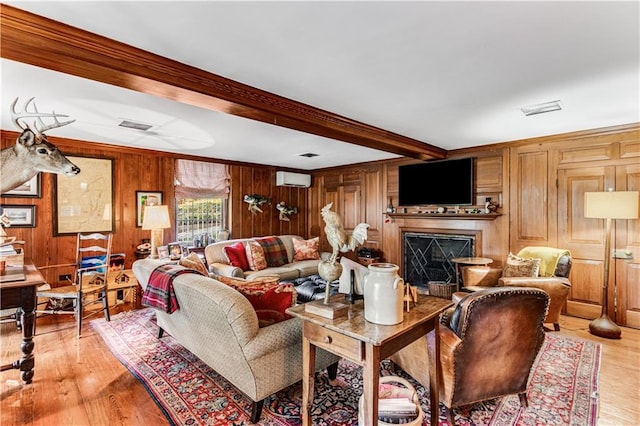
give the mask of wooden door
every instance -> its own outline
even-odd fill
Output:
[[[558,174],[558,247],[571,250],[573,263],[570,278],[572,286],[567,303],[567,314],[589,319],[597,318],[601,311],[605,248],[605,219],[584,218],[584,193],[605,191],[608,187],[615,188],[615,166],[598,166],[594,167],[582,167],[567,169],[559,169]],[[615,313],[614,306],[615,299],[613,286],[609,286],[610,293],[608,297],[610,317],[614,318]]]
[[[617,258],[611,264],[616,281],[617,297],[617,305],[615,315],[615,319],[618,324],[636,328],[640,328],[640,220],[615,220],[615,238],[612,238],[612,249]],[[635,164],[616,167],[616,178],[617,190],[640,191],[640,164]]]

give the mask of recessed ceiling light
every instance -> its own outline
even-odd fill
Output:
[[[303,153],[305,154],[300,154],[301,157],[305,157],[310,158],[314,157],[319,156],[319,154],[311,153]]]
[[[136,130],[147,131],[153,127],[153,125],[151,125],[143,123],[125,119],[118,124],[118,126],[128,128],[134,129]]]
[[[526,116],[534,115],[544,113],[561,110],[560,100],[557,100],[548,102],[534,105],[525,106],[520,109],[524,114]]]

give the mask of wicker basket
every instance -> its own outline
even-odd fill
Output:
[[[429,295],[441,298],[448,299],[452,299],[452,294],[455,288],[455,284],[449,283],[442,281],[428,281],[428,287]]]

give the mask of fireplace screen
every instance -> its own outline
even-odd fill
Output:
[[[471,257],[475,255],[475,237],[470,235],[436,234],[405,232],[403,236],[403,269],[405,281],[415,286],[426,288],[428,281],[456,282],[456,266],[450,259],[461,257]]]

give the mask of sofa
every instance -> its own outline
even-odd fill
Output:
[[[260,328],[257,314],[249,300],[234,288],[215,279],[193,271],[176,276],[172,283],[179,309],[170,314],[156,308],[157,323],[160,328],[159,339],[166,331],[182,345],[226,379],[253,401],[251,421],[255,423],[259,420],[264,398],[302,380],[302,322],[297,318],[291,318]],[[141,287],[146,290],[152,272],[167,261],[152,259],[141,259],[133,263],[133,271]],[[316,360],[316,371],[327,367],[330,380],[336,378],[338,357],[318,349]]]
[[[261,276],[277,276],[282,280],[286,280],[291,281],[299,278],[317,274],[320,259],[294,260],[295,252],[293,238],[305,241],[303,237],[295,235],[282,235],[277,237],[282,243],[286,252],[286,264],[279,266],[270,266],[264,269],[258,270],[244,270],[240,267],[232,265],[224,249],[241,242],[245,247],[249,241],[255,241],[265,237],[246,238],[220,241],[210,244],[205,247],[205,256],[210,272],[217,275],[250,279]],[[321,259],[328,259],[330,253],[318,253]]]

